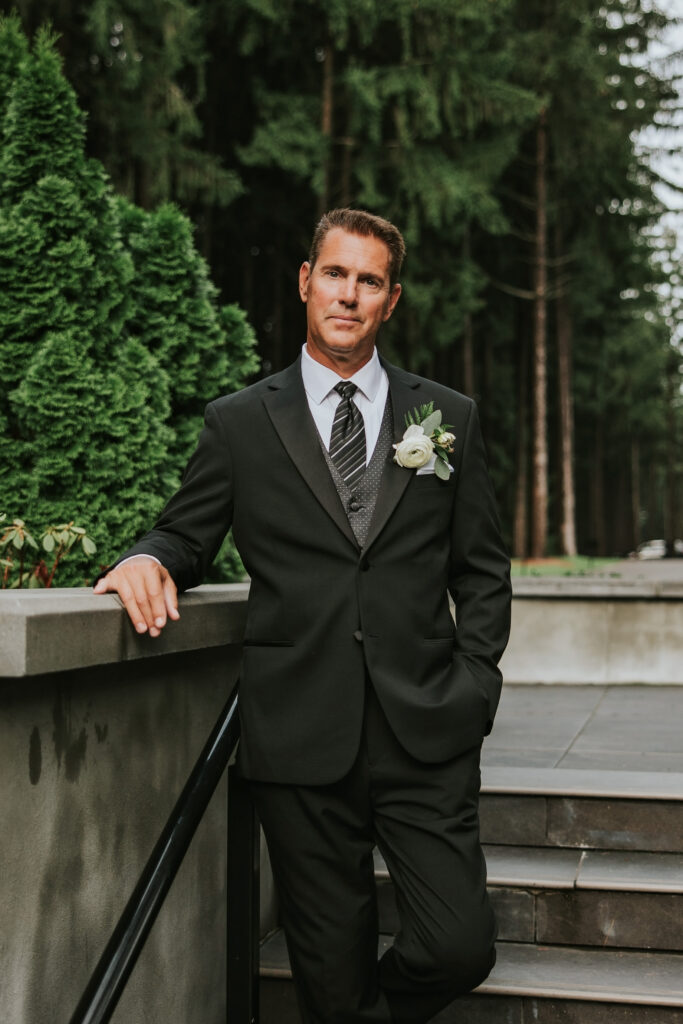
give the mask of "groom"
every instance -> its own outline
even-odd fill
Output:
[[[380,326],[391,317],[402,291],[397,279],[406,247],[393,224],[363,211],[335,210],[322,217],[299,275],[300,298],[306,305],[307,335],[300,359],[286,370],[208,406],[202,434],[182,482],[154,527],[94,588],[97,593],[117,590],[137,631],[158,637],[168,618],[178,619],[177,591],[200,584],[230,525],[251,580],[241,673],[239,770],[248,781],[267,838],[302,1016],[306,1024],[418,1024],[485,979],[493,964],[495,931],[478,832],[479,753],[496,711],[502,679],[496,666],[508,639],[510,598],[509,563],[502,543],[474,402],[451,390],[381,361],[375,346]],[[377,916],[372,851],[376,843],[385,858],[396,892],[401,927],[393,946],[377,962]],[[406,432],[407,416],[423,421],[431,413],[429,422]],[[457,627],[449,611],[449,592],[455,604]]]

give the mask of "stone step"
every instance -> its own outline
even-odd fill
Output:
[[[433,1024],[498,1024],[617,1024],[683,1024],[683,955],[673,954],[574,949],[499,942],[497,964],[487,981],[473,994],[458,1000],[434,1019]],[[283,934],[279,930],[263,944],[261,953],[262,999],[261,1024],[300,1024],[292,986],[287,984],[291,976]],[[380,955],[391,943],[391,936],[381,936]]]
[[[515,942],[639,949],[683,951],[683,855],[524,848],[485,846],[490,894],[498,922],[500,940]],[[393,890],[386,866],[379,852],[375,850],[375,871],[377,880],[381,931],[395,933],[400,925]]]
[[[482,842],[500,845],[683,853],[683,773],[494,767],[483,768],[480,811]]]

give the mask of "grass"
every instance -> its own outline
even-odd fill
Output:
[[[572,557],[553,557],[541,559],[512,559],[512,576],[578,576],[593,575],[615,577],[619,577],[620,573],[608,570],[620,560],[615,558],[597,558],[579,555]]]

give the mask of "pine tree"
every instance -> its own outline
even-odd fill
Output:
[[[115,201],[103,168],[85,156],[82,116],[62,73],[51,35],[41,31],[31,52],[15,63],[16,77],[2,126],[4,146],[0,162],[4,177],[0,195],[0,380],[0,421],[8,426],[0,442],[0,493],[3,510],[42,524],[76,520],[96,540],[103,565],[150,524],[177,481],[198,414],[207,399],[236,383],[253,365],[253,338],[237,314],[231,338],[206,266],[194,247],[190,222],[171,206],[152,215]],[[59,583],[83,582],[83,568],[74,558],[60,571]],[[4,34],[16,32],[15,20],[0,25],[0,52],[8,48]],[[236,564],[229,547],[223,557],[224,567]],[[228,366],[231,354],[242,360],[242,368]]]
[[[0,16],[0,124],[2,123],[10,98],[10,93],[18,74],[19,67],[28,54],[28,46],[26,38],[21,28],[21,23],[16,12],[12,12],[8,17]]]

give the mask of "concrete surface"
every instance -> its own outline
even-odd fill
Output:
[[[609,585],[573,582],[554,590],[558,582],[533,580],[515,587],[510,642],[501,662],[504,678],[511,683],[605,684],[614,683],[683,684],[683,596],[666,598],[638,593],[642,585],[636,585],[632,597],[610,593]]]
[[[53,1024],[67,1020],[237,674],[248,587],[200,587],[182,598],[180,619],[157,641],[134,635],[116,598],[83,591],[0,592],[0,813],[3,823],[3,857],[0,875],[0,1020],[5,1024]],[[484,781],[490,772],[603,777],[620,769],[672,780],[683,768],[680,733],[683,690],[662,685],[610,686],[600,677],[597,685],[555,687],[506,684],[496,724],[484,747]],[[112,1021],[123,1022],[218,1024],[224,1013],[224,952],[225,790],[216,795]],[[605,620],[624,643],[620,658],[648,659],[671,682],[668,658],[679,651],[681,601],[640,595],[637,600],[525,597],[515,601],[519,634],[530,638],[525,663],[534,665],[544,650],[569,665],[580,643],[592,654],[584,656],[584,670],[595,662]],[[575,605],[589,610],[583,639],[562,624]],[[545,799],[527,796],[515,822],[530,821],[530,801]],[[264,881],[266,914],[273,911],[267,872]],[[653,823],[651,831],[661,835],[665,825]]]
[[[683,773],[683,688],[667,686],[530,686],[505,683],[492,733],[484,742],[482,764],[486,767],[582,770],[598,778],[601,771]]]

